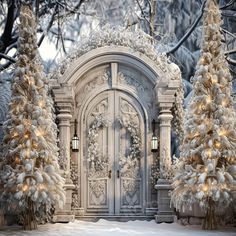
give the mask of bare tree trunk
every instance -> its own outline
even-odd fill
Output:
[[[215,204],[213,200],[211,199],[213,198],[209,198],[208,201],[208,205],[205,218],[204,219],[203,223],[202,228],[206,230],[215,230],[217,227],[216,221],[215,208]]]
[[[23,214],[23,229],[26,230],[33,230],[37,229],[37,224],[36,220],[35,213],[34,205],[31,199],[28,196],[27,201],[27,208]]]
[[[156,0],[151,0],[151,4],[150,15],[150,36],[154,36],[155,30],[155,23],[156,7]]]

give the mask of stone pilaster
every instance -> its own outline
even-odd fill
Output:
[[[72,117],[74,97],[72,88],[64,85],[63,87],[58,87],[53,89],[54,94],[54,98],[55,104],[58,110],[57,116],[59,123],[58,125],[59,129],[59,137],[60,159],[59,161],[62,173],[65,178],[65,186],[64,186],[66,193],[66,201],[63,209],[57,209],[54,219],[55,222],[68,222],[74,220],[74,215],[71,208],[72,200],[72,192],[75,187],[72,182],[70,170],[71,166],[71,154],[70,150],[71,140],[70,124]]]

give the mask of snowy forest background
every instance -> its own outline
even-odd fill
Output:
[[[191,96],[192,85],[191,81],[200,52],[202,25],[201,21],[205,0],[94,0],[34,0],[34,9],[37,19],[38,44],[41,56],[45,67],[45,71],[48,72],[55,68],[66,55],[70,54],[70,48],[81,41],[82,38],[87,37],[95,30],[99,29],[106,24],[116,27],[122,27],[131,29],[133,31],[141,30],[148,34],[155,42],[157,51],[167,53],[171,60],[178,64],[182,72],[182,77],[184,82],[185,96],[185,107]],[[14,66],[17,56],[17,47],[20,0],[1,0],[0,5],[0,142],[2,137],[2,131],[1,126],[6,117],[7,109],[10,98],[10,87]],[[222,29],[224,37],[225,54],[230,65],[233,78],[235,78],[236,66],[236,0],[219,0],[222,12],[224,23]]]

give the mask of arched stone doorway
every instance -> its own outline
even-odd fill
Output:
[[[174,100],[174,96],[180,84],[180,74],[178,68],[167,60],[165,56],[156,55],[155,60],[144,54],[133,50],[132,45],[128,47],[111,45],[94,49],[73,60],[70,65],[52,85],[58,110],[61,166],[66,176],[67,202],[63,211],[57,213],[58,221],[68,218],[72,215],[79,217],[153,217],[157,210],[157,198],[152,179],[152,168],[156,158],[160,158],[161,167],[163,158],[170,158],[170,123],[172,116],[170,110]],[[159,152],[156,156],[151,153],[150,142],[152,135],[151,123],[153,119],[158,120],[158,116],[160,121],[159,134]],[[80,139],[80,153],[70,153],[70,141],[73,135],[74,123],[75,118],[79,121],[77,128]],[[136,153],[132,154],[136,144]]]

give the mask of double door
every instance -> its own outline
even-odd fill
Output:
[[[144,136],[145,132],[143,115],[141,107],[138,102],[134,98],[123,92],[115,90],[110,90],[102,93],[95,97],[89,104],[86,111],[84,119],[84,133],[85,137],[84,154],[84,175],[87,182],[82,186],[86,186],[85,193],[85,204],[86,214],[109,215],[136,215],[143,214],[144,208],[144,178],[145,174],[144,165]]]

